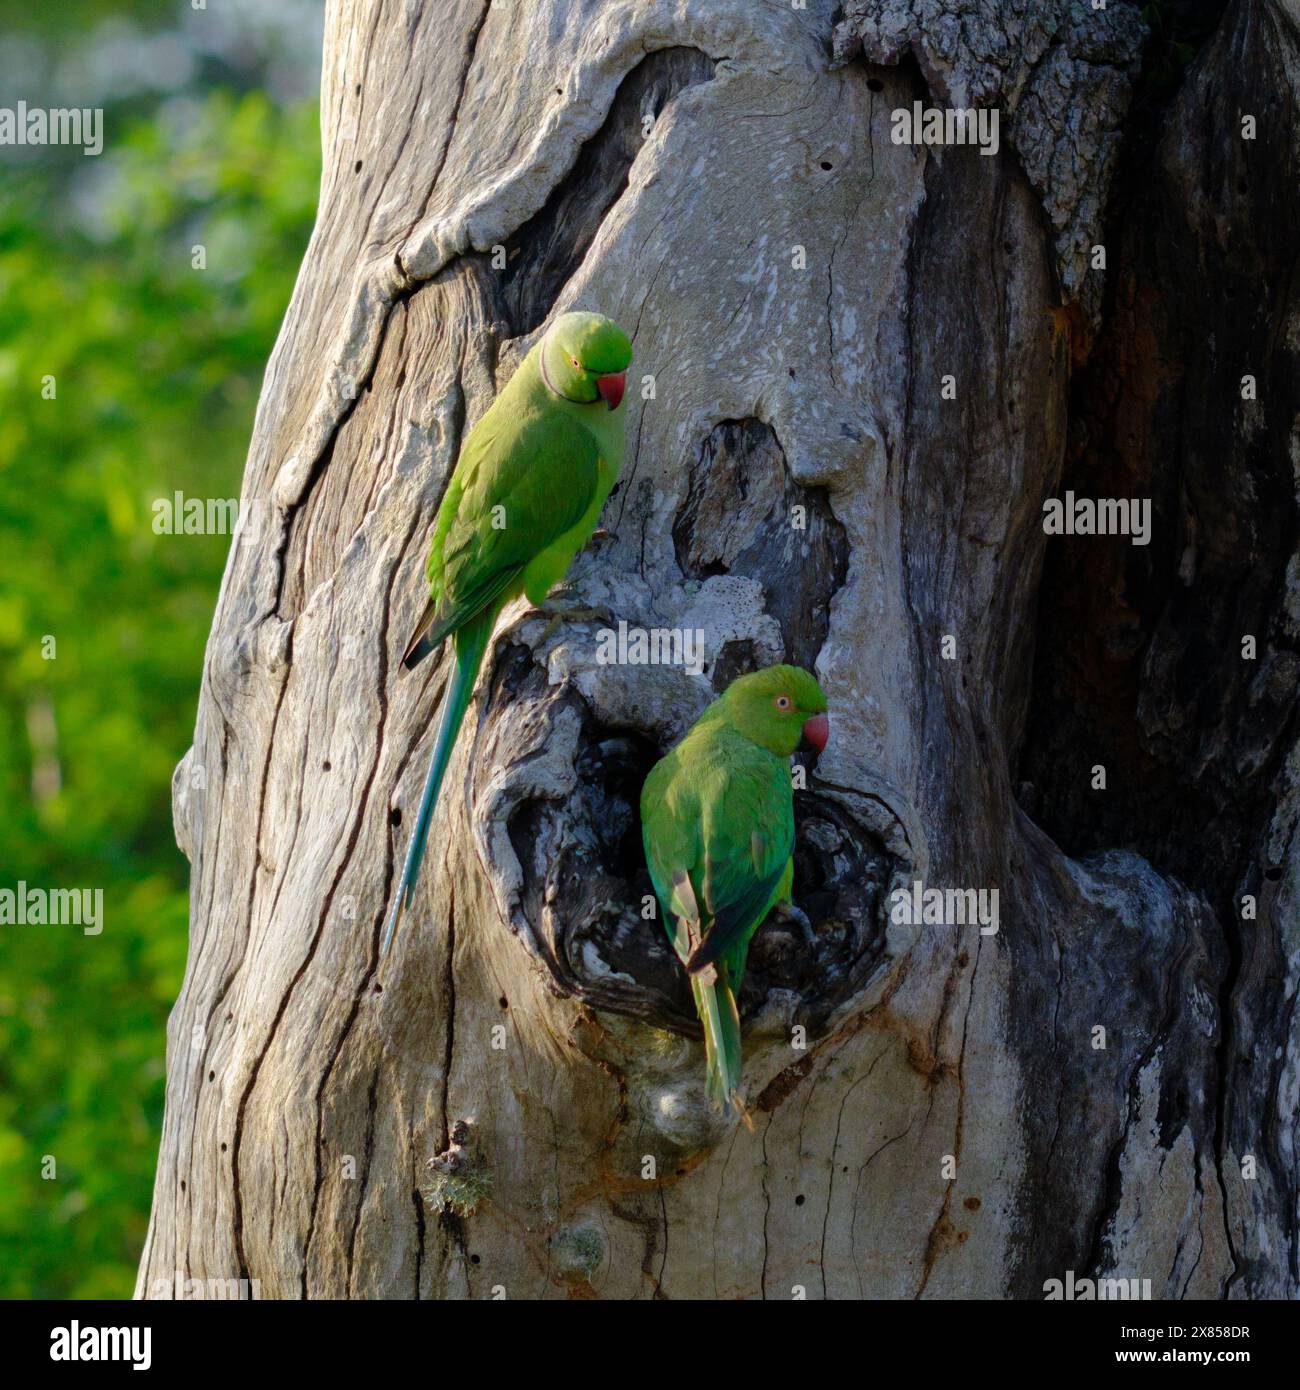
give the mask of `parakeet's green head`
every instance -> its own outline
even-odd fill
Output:
[[[584,312],[571,312],[558,317],[544,336],[541,351],[542,374],[547,386],[556,394],[576,403],[594,405],[602,400],[610,411],[618,408],[624,396],[626,373],[633,357],[630,342],[616,323],[602,315]]]
[[[804,669],[788,665],[778,665],[737,678],[726,690],[718,703],[719,714],[741,733],[780,757],[788,757],[802,747],[823,751],[829,735],[826,698],[814,676]]]

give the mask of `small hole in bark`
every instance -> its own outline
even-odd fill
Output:
[[[499,1006],[504,1010],[509,1009],[508,998],[502,995],[499,1000]]]
[[[221,1152],[228,1152],[228,1147],[227,1143],[223,1142],[220,1146]]]
[[[215,1071],[210,1069],[208,1076],[209,1083],[215,1081]]]
[[[400,808],[394,807],[390,812],[390,825],[394,827],[400,827],[402,820],[402,816]]]
[[[795,1198],[795,1206],[801,1206],[804,1204],[806,1199],[804,1194],[798,1194]]]
[[[357,160],[354,166],[354,172],[360,172],[362,168],[362,160]]]
[[[1282,874],[1281,866],[1270,866],[1265,872],[1265,878],[1270,881],[1276,881],[1280,879]]]
[[[884,83],[880,78],[872,78],[868,79],[867,86],[873,92],[880,92],[884,90]]]
[[[180,1183],[180,1188],[182,1192],[186,1191],[186,1183],[184,1179]]]
[[[829,171],[833,169],[833,162],[824,160],[820,162],[821,169],[825,171]]]
[[[322,764],[322,769],[327,772],[331,770],[332,766],[330,760],[325,760]]]
[[[470,1257],[471,1264],[478,1265],[482,1258],[476,1254],[472,1254]]]
[[[976,1197],[968,1197],[963,1204],[967,1210],[974,1212],[979,1210],[981,1205],[980,1199]]]

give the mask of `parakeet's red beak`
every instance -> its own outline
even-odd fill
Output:
[[[599,394],[607,403],[610,410],[616,409],[624,397],[626,372],[604,374],[596,378],[596,384]]]
[[[829,735],[829,724],[828,717],[824,712],[811,717],[804,723],[802,731],[802,740],[805,745],[818,753],[824,751]]]

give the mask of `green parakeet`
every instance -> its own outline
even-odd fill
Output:
[[[824,749],[828,735],[827,701],[815,678],[804,669],[780,664],[739,678],[704,712],[679,743],[649,773],[641,797],[643,839],[648,867],[670,940],[688,972],[704,1032],[708,1097],[725,1110],[740,1100],[741,1056],[738,998],[751,937],[775,904],[791,899],[794,827],[790,756],[800,748]]]
[[[386,925],[380,955],[386,954],[417,877],[438,791],[497,617],[506,604],[521,593],[540,604],[590,538],[622,465],[626,414],[622,404],[632,352],[628,338],[612,320],[594,313],[569,313],[558,317],[466,438],[438,512],[427,569],[430,599],[403,656],[403,664],[410,669],[450,635],[456,660],[444,694],[439,727],[396,898]]]

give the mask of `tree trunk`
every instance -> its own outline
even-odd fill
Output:
[[[326,24],[320,217],[263,389],[243,487],[245,532],[233,547],[208,646],[195,740],[174,781],[177,837],[193,866],[189,969],[169,1027],[167,1111],[140,1294],[172,1295],[188,1280],[248,1280],[262,1297],[1042,1297],[1050,1279],[1147,1278],[1156,1297],[1297,1296],[1297,952],[1300,618],[1296,540],[1300,40],[1295,0],[1232,3],[1182,70],[1129,5],[883,0],[771,0],[468,0],[386,6],[334,0]],[[423,564],[440,495],[464,435],[556,311],[599,307],[634,336],[626,467],[603,523],[616,535],[581,555],[548,617],[519,604],[504,614],[445,786],[413,912],[382,968],[377,945],[422,779],[447,659],[404,673],[396,659],[423,602]],[[690,996],[658,923],[647,920],[637,800],[644,773],[733,674],[784,658],[815,667],[831,701],[833,738],[797,799],[796,892],[816,945],[775,919],[757,934],[742,1002],[752,1129],[709,1110]],[[894,112],[914,104],[998,109],[999,150],[893,144]],[[1151,499],[1151,537],[1045,534],[1044,501],[1076,496]],[[619,625],[704,632],[706,670],[601,662],[600,632]],[[915,885],[998,893],[997,928],[908,921],[895,894]]]

